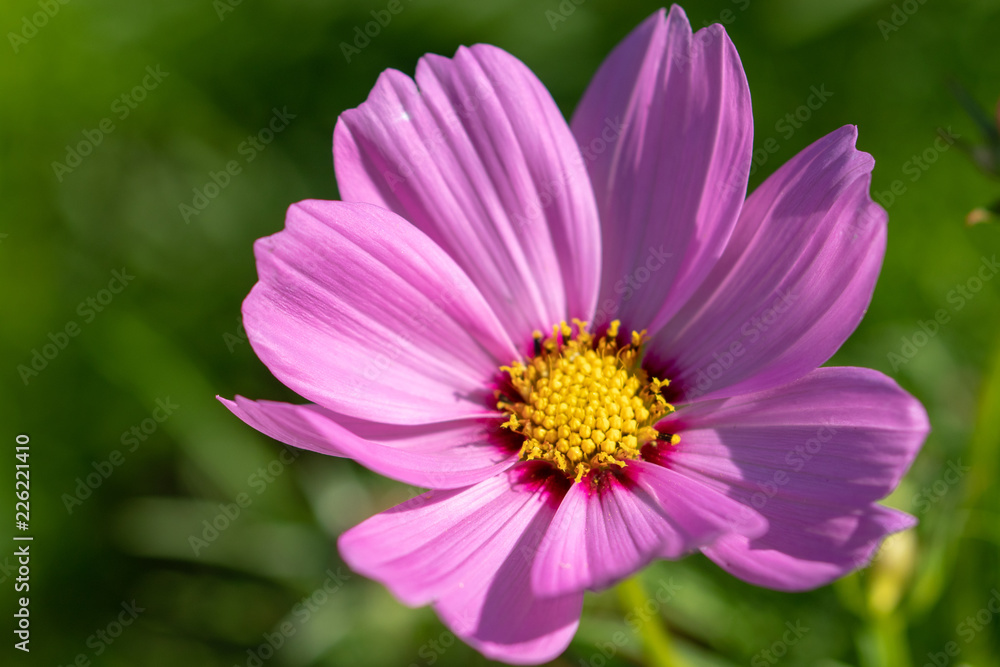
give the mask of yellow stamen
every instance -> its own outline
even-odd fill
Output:
[[[611,467],[624,468],[627,461],[639,458],[644,445],[657,440],[675,445],[680,438],[657,432],[654,424],[674,409],[660,393],[669,381],[649,376],[641,365],[645,331],[631,333],[630,342],[622,346],[617,343],[620,321],[614,320],[603,337],[596,339],[587,331],[587,323],[574,319],[577,333],[565,321],[553,326],[551,336],[543,339],[541,332],[535,331],[535,355],[525,363],[517,362],[501,367],[520,396],[498,402],[497,407],[510,415],[502,426],[525,437],[520,453],[521,460],[546,460],[577,483],[592,471]]]

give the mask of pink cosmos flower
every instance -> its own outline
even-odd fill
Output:
[[[289,208],[285,230],[256,242],[259,280],[242,306],[245,326],[256,354],[279,379],[312,403],[300,405],[237,398],[224,404],[249,425],[292,446],[355,460],[378,473],[431,491],[360,523],[339,538],[341,555],[354,570],[383,583],[408,606],[432,604],[447,627],[487,656],[515,663],[539,663],[561,654],[577,629],[584,591],[607,588],[654,560],[700,551],[735,576],[761,586],[791,591],[815,588],[867,563],[883,537],[914,525],[913,517],[875,503],[896,487],[930,428],[922,406],[882,373],[860,368],[819,368],[859,324],[871,297],[886,245],[886,213],[868,196],[873,159],[855,148],[856,128],[845,126],[807,147],[745,198],[753,140],[749,89],[737,52],[719,24],[693,33],[681,8],[651,15],[602,64],[568,126],[544,86],[519,60],[490,45],[459,49],[453,59],[429,55],[420,60],[414,80],[392,69],[383,73],[365,104],[340,116],[332,150],[343,202],[304,201]]]

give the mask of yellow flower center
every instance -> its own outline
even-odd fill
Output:
[[[543,339],[541,332],[535,332],[535,355],[525,363],[517,362],[499,369],[508,374],[510,384],[519,395],[513,399],[497,391],[498,407],[510,415],[503,426],[523,436],[524,440],[520,453],[520,460],[546,460],[578,483],[589,472],[611,466],[625,467],[626,461],[639,458],[643,446],[655,440],[678,443],[678,436],[658,433],[653,424],[675,409],[660,394],[668,382],[648,375],[641,365],[645,332],[632,332],[630,343],[620,346],[617,342],[619,321],[612,322],[605,335],[597,340],[588,332],[586,323],[576,320],[577,334],[564,322],[553,327],[552,335]]]

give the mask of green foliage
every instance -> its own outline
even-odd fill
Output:
[[[339,532],[412,493],[349,462],[306,453],[296,456],[235,420],[214,395],[294,400],[255,357],[239,325],[239,306],[255,280],[252,242],[282,228],[285,207],[303,198],[337,198],[329,146],[337,114],[362,102],[381,71],[392,66],[410,74],[425,51],[450,55],[458,45],[487,41],[513,52],[535,70],[568,116],[608,50],[657,5],[632,1],[457,2],[411,0],[360,49],[354,38],[387,2],[181,0],[171,3],[15,1],[0,6],[7,44],[0,65],[0,270],[4,372],[0,385],[0,415],[7,439],[28,432],[32,441],[33,664],[71,664],[80,653],[99,665],[247,665],[283,627],[292,629],[267,665],[484,665],[473,650],[452,641],[431,611],[404,609],[380,586],[348,572],[335,551]],[[865,321],[832,363],[874,367],[894,377],[926,404],[935,431],[891,504],[919,516],[921,526],[871,567],[823,590],[793,595],[759,589],[732,578],[701,557],[654,565],[641,576],[647,592],[672,579],[681,589],[654,614],[672,630],[672,646],[689,665],[754,664],[797,621],[810,629],[776,665],[921,665],[956,641],[962,662],[986,665],[1000,652],[1000,617],[968,636],[968,623],[1000,584],[999,425],[998,281],[964,297],[960,289],[999,248],[1000,232],[994,225],[964,226],[965,214],[998,198],[997,188],[960,150],[940,149],[938,129],[973,144],[978,128],[946,86],[955,78],[989,111],[1000,94],[1000,4],[985,0],[827,3],[816,0],[692,0],[684,4],[694,26],[723,20],[740,52],[753,93],[758,157],[752,187],[807,144],[843,124],[859,125],[859,146],[876,158],[873,189],[890,211],[889,247],[877,290]],[[580,632],[559,665],[633,665],[643,660],[643,645],[621,602],[637,600],[635,588],[620,598],[611,593],[589,596]],[[88,640],[133,599],[146,611],[109,646]],[[37,374],[21,374],[33,356],[72,324],[79,328]],[[807,120],[791,120],[816,86],[833,93]],[[955,484],[940,484],[949,463],[960,460],[972,470]],[[288,122],[265,146],[262,131],[278,113]],[[134,276],[119,292],[109,291],[116,271]],[[943,310],[933,335],[915,336]],[[5,610],[13,607],[9,582],[2,587]],[[209,540],[213,520],[228,526]],[[179,406],[166,417],[159,401]]]

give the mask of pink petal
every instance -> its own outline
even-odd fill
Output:
[[[543,600],[535,598],[529,589],[532,551],[552,519],[566,486],[561,476],[546,475],[544,466],[525,464],[463,490],[433,491],[375,516],[343,534],[338,542],[341,554],[352,569],[387,586],[402,602],[414,606],[432,603],[444,623],[464,640],[491,658],[523,665],[551,660],[565,649],[577,628],[582,605],[582,592]]]
[[[858,325],[871,298],[886,244],[886,212],[869,197],[872,157],[855,149],[856,128],[847,125],[809,146],[772,175],[749,197],[724,255],[690,301],[649,343],[650,359],[664,368],[684,402],[707,396],[718,398],[779,386],[804,375],[828,359]]]
[[[254,401],[238,396],[232,401],[220,399],[222,403],[247,424],[273,438],[289,445],[324,454],[350,458],[386,477],[424,488],[454,488],[471,485],[493,476],[512,466],[517,461],[517,451],[499,439],[499,420],[466,420],[420,425],[397,425],[369,422],[335,414],[317,405],[297,405],[267,401]]]
[[[459,49],[453,60],[428,54],[417,65],[416,82],[394,69],[383,73],[365,104],[342,114],[334,134],[334,156],[338,182],[343,200],[376,203],[408,219],[448,252],[473,280],[515,341],[527,345],[535,328],[547,330],[555,323],[573,317],[588,319],[593,310],[600,267],[600,240],[596,206],[579,150],[564,119],[546,89],[518,59],[488,44]]]
[[[766,523],[756,512],[709,487],[661,466],[643,461],[629,461],[620,478],[608,476],[596,491],[588,482],[575,483],[569,490],[539,547],[532,573],[532,588],[539,596],[554,596],[585,589],[598,590],[608,587],[639,570],[655,558],[676,558],[709,544],[736,527],[749,534],[759,535],[766,530]]]
[[[769,521],[769,531],[755,540],[728,537],[703,551],[730,571],[754,583],[785,589],[804,589],[822,585],[864,564],[882,538],[911,519],[872,503],[890,493],[911,464],[930,428],[922,405],[879,372],[859,368],[821,368],[788,385],[755,394],[685,406],[658,427],[680,435],[680,444],[663,452],[670,468],[727,494],[761,513]],[[795,564],[770,575],[764,575],[775,559]]]
[[[849,515],[839,516],[814,515],[810,519],[818,524],[803,523],[794,536],[752,540],[736,534],[727,534],[712,546],[702,550],[706,555],[729,573],[753,584],[784,591],[810,590],[827,584],[869,563],[883,538],[911,527],[917,522],[912,516],[890,508],[873,505]],[[786,509],[785,503],[775,501],[771,521],[777,522]]]
[[[675,4],[666,17],[662,9],[647,19],[617,46],[595,75],[574,116],[571,124],[588,166],[603,225],[603,273],[596,323],[620,318],[627,329],[655,331],[686,302],[721,255],[736,222],[745,197],[752,152],[752,113],[749,89],[738,54],[722,26],[712,25],[693,34],[685,13]]]
[[[417,424],[495,414],[485,407],[493,402],[488,389],[500,366],[516,358],[517,352],[485,301],[458,266],[425,235],[391,212],[368,205],[306,200],[289,208],[284,230],[255,244],[259,279],[243,306],[244,324],[255,352],[279,380],[302,396],[335,412],[382,423]]]

